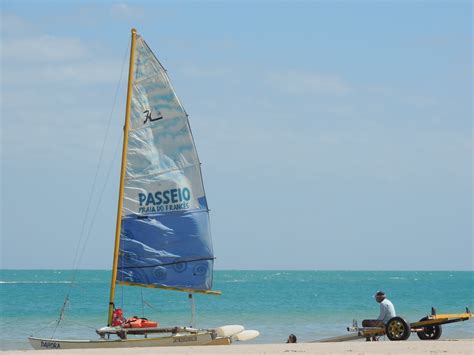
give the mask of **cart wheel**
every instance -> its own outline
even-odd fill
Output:
[[[417,336],[422,340],[436,340],[440,338],[442,333],[442,329],[441,325],[427,325],[429,326],[424,326],[422,331],[417,332]],[[423,317],[425,318],[420,319],[420,321],[425,321],[429,319],[428,317]]]
[[[387,322],[385,329],[387,337],[392,341],[407,340],[411,334],[411,330],[410,325],[407,321],[400,317],[393,317]]]

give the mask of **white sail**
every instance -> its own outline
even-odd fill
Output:
[[[117,281],[124,283],[161,287],[169,287],[188,290],[209,290],[212,286],[213,253],[209,227],[208,209],[201,176],[200,165],[189,125],[188,118],[171,85],[165,70],[142,38],[137,36],[135,58],[133,88],[122,216],[122,226]]]

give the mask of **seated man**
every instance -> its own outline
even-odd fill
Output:
[[[380,312],[379,317],[375,320],[363,320],[362,325],[364,327],[384,327],[387,322],[392,318],[396,316],[395,308],[392,303],[386,297],[385,293],[383,291],[379,291],[374,295],[376,302],[380,303]]]

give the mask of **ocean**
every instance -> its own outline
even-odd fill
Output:
[[[251,342],[264,343],[284,343],[291,332],[302,342],[346,334],[346,327],[352,324],[352,319],[377,318],[379,307],[372,295],[378,290],[384,290],[395,306],[397,313],[410,321],[415,321],[430,313],[432,305],[441,313],[464,313],[466,305],[472,309],[474,305],[474,272],[437,271],[433,272],[401,271],[221,271],[214,272],[214,289],[224,292],[221,296],[203,295],[194,295],[196,310],[195,325],[199,327],[214,327],[229,324],[242,324],[248,329],[260,330],[261,335]],[[27,337],[31,335],[63,338],[96,339],[95,329],[105,325],[110,285],[110,270],[78,270],[75,283],[71,284],[73,272],[66,270],[0,270],[0,350],[30,349]],[[124,309],[125,316],[143,316],[159,322],[162,326],[191,325],[191,312],[188,297],[186,293],[135,287],[117,287],[116,304]],[[474,320],[444,325],[442,339],[465,338],[474,338]],[[69,289],[70,295],[63,322],[56,329],[56,321]]]

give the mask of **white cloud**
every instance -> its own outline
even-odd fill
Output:
[[[6,60],[22,61],[27,62],[45,62],[71,60],[76,60],[85,57],[88,52],[86,47],[79,39],[71,38],[63,38],[47,35],[40,35],[21,38],[8,38],[3,40],[2,49],[3,55]]]
[[[104,83],[116,83],[120,72],[121,60],[104,53],[100,46],[88,44],[78,38],[47,35],[43,33],[36,33],[33,27],[24,20],[16,16],[7,16],[10,32],[4,33],[1,44],[2,56],[2,75],[1,82],[3,87],[8,88],[10,96],[14,95],[12,84],[17,87],[26,85],[30,87],[44,86],[53,83],[63,83],[68,82],[72,85]],[[22,31],[16,32],[17,27]]]
[[[79,39],[65,36],[51,36],[36,30],[25,21],[18,17],[10,17],[11,33],[4,33],[2,40],[2,74],[0,78],[2,90],[2,143],[4,158],[17,159],[26,156],[48,155],[52,159],[59,154],[67,154],[78,157],[87,149],[92,150],[102,143],[104,130],[109,117],[115,89],[121,73],[122,57],[113,57],[114,53],[106,53],[102,46],[95,42],[91,45]],[[121,102],[115,102],[115,116],[121,108]],[[25,30],[19,34],[14,32],[15,25]],[[123,73],[122,82],[126,79]],[[83,139],[90,136],[90,140]]]
[[[101,46],[98,46],[95,42],[91,45],[78,38],[63,36],[56,36],[40,33],[30,24],[20,17],[13,15],[3,15],[2,18],[7,20],[8,31],[4,32],[1,44],[2,64],[2,76],[1,80],[2,86],[8,90],[9,96],[16,94],[21,97],[21,92],[15,92],[13,86],[18,87],[24,86],[31,87],[44,86],[50,84],[68,82],[72,85],[107,83],[116,83],[120,72],[121,64],[121,58],[113,57],[113,53],[105,53]]]
[[[83,62],[71,62],[56,64],[46,63],[32,67],[23,67],[13,66],[4,71],[2,82],[3,85],[16,85],[27,84],[30,86],[42,86],[53,83],[68,83],[72,85],[108,83],[116,83],[118,80],[118,73],[120,73],[120,63],[101,60],[95,61],[90,60]]]

